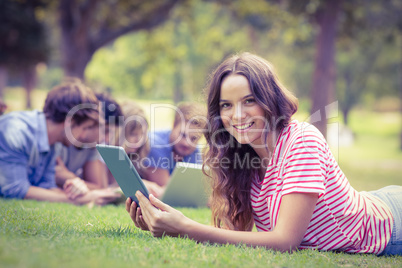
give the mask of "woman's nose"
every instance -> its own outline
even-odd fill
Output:
[[[244,118],[245,118],[245,114],[244,107],[241,106],[243,105],[237,105],[234,107],[232,119],[234,121],[240,120]]]

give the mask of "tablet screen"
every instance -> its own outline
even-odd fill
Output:
[[[101,145],[97,144],[96,147],[98,151],[104,160],[107,166],[122,190],[125,196],[130,198],[138,204],[138,199],[134,196],[137,190],[141,191],[148,199],[149,193],[137,171],[126,153],[123,148],[118,146]]]

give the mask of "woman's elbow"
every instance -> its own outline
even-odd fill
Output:
[[[281,251],[282,252],[290,252],[294,251],[298,249],[302,241],[302,237],[301,239],[293,236],[286,236],[282,235],[282,236],[278,238],[277,250]]]

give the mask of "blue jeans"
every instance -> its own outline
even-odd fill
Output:
[[[377,197],[386,203],[390,209],[393,217],[394,218],[394,222],[392,230],[391,238],[383,252],[377,256],[388,255],[402,255],[402,186],[396,186],[388,186],[375,191],[370,191],[370,193]]]

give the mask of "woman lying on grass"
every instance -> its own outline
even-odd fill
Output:
[[[297,99],[281,85],[268,62],[255,55],[246,53],[230,58],[223,62],[212,75],[208,95],[208,120],[211,126],[205,136],[209,146],[205,162],[213,182],[213,189],[211,206],[215,227],[203,225],[187,218],[183,214],[150,195],[149,200],[139,192],[135,195],[139,200],[140,207],[129,198],[126,202],[126,208],[137,227],[150,231],[155,236],[186,236],[197,241],[208,241],[214,243],[244,243],[251,246],[261,246],[281,251],[310,248],[326,251],[331,250],[355,253],[393,254],[402,255],[402,186],[390,186],[374,192],[358,192],[352,188],[336,162],[323,136],[314,126],[291,119],[298,107]],[[259,232],[251,232],[254,223]]]

